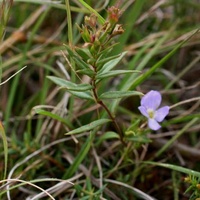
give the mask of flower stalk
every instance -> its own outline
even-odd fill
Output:
[[[97,81],[93,80],[92,83],[92,84],[94,88],[92,89],[93,93],[96,103],[98,103],[107,113],[110,119],[111,119],[114,126],[119,135],[121,141],[125,146],[125,143],[123,137],[123,133],[117,122],[115,117],[112,114],[106,105],[103,101],[99,99],[97,92],[97,87],[95,82]]]

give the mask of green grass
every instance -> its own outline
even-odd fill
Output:
[[[106,49],[97,62],[86,52],[82,51],[84,43],[78,30],[84,22],[84,17],[94,13],[101,25],[106,21],[108,8],[117,4],[118,0],[99,1],[92,0],[78,1],[37,1],[15,0],[8,13],[0,0],[0,13],[7,14],[8,20],[4,20],[0,14],[0,57],[1,82],[0,89],[0,111],[2,126],[0,130],[1,141],[0,146],[0,199],[4,200],[21,199],[118,199],[126,200],[135,199],[166,199],[183,200],[188,199],[195,200],[200,197],[199,132],[200,113],[199,72],[199,43],[200,35],[199,17],[200,7],[198,1],[175,0],[167,1],[139,0],[134,2],[126,0],[118,6],[123,10],[119,22],[124,29],[124,33],[115,37],[116,44],[111,52]],[[138,111],[141,95],[151,90],[157,90],[161,92],[164,105],[169,105],[171,109],[160,130],[156,132],[148,129],[145,118]],[[96,81],[79,72],[80,65],[91,73],[92,63],[101,66],[107,62],[106,66],[102,67]],[[90,71],[77,56],[70,56],[75,46],[80,47],[79,51],[83,56],[86,63],[90,62]],[[91,90],[89,98],[84,98],[91,85],[97,90]],[[65,78],[68,83],[58,82]]]

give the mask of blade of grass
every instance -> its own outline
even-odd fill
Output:
[[[105,124],[106,123],[112,121],[109,119],[100,119],[95,121],[94,121],[88,124],[72,130],[66,133],[65,135],[69,135],[76,134],[83,132],[89,131],[97,127]]]
[[[176,171],[172,171],[172,178],[173,184],[174,198],[172,199],[177,200],[179,200],[179,188],[178,190],[179,186],[179,181],[177,177],[176,178],[177,172]]]
[[[29,185],[45,193],[50,199],[55,200],[55,198],[48,192],[44,189],[39,186],[38,186],[30,181],[26,181],[18,179],[8,179],[9,182],[13,181],[14,182],[19,182],[22,184],[17,184],[19,185],[13,187],[13,188],[18,187],[25,184]],[[32,200],[36,198],[31,198]],[[10,191],[12,188],[9,188]],[[9,196],[8,199],[10,199]]]
[[[73,162],[67,170],[68,171],[64,174],[63,179],[67,179],[73,176],[73,174],[77,171],[78,171],[79,166],[83,160],[84,160],[88,153],[90,149],[94,136],[96,132],[96,130],[93,130],[91,134],[89,136],[77,155],[76,156]]]
[[[47,94],[48,94],[49,88],[49,84],[50,84],[48,80],[45,78],[44,80],[42,90],[41,88],[39,99],[40,97],[40,104],[43,105],[45,103]],[[43,121],[42,119],[38,119],[36,129],[36,133],[38,133],[37,137],[36,138],[37,143],[41,138],[43,134],[42,132],[41,134],[41,129]],[[49,71],[47,70],[45,70],[44,78],[45,77],[49,75]],[[51,63],[51,60],[48,61]],[[53,58],[52,59],[53,61]]]
[[[198,114],[192,114],[175,118],[174,119],[170,119],[170,120],[168,123],[167,121],[163,124],[166,126],[170,124],[177,124],[182,122],[186,122],[192,120],[194,118],[200,118],[200,113],[196,113]]]
[[[143,163],[148,164],[162,167],[174,170],[180,172],[190,175],[197,176],[195,177],[200,177],[200,172],[189,169],[175,165],[163,163],[153,162],[147,161]]]
[[[41,109],[37,109],[34,111],[38,114],[50,117],[50,118],[54,119],[63,123],[71,129],[73,128],[73,126],[69,120],[68,122],[68,120],[61,117],[54,113]]]
[[[22,186],[27,185],[29,184],[30,186],[29,182],[30,183],[32,184],[30,185],[34,187],[36,184],[34,183],[49,182],[64,182],[69,184],[74,185],[71,181],[73,181],[73,179],[65,180],[63,180],[55,178],[39,178],[34,180],[26,181],[22,180],[15,178],[17,179],[12,178],[14,179],[10,179],[0,180],[0,183],[3,183],[8,181],[10,182],[14,182],[14,183],[18,182],[20,183],[13,185],[15,186],[10,187],[9,190],[12,190]],[[0,191],[0,195],[4,194],[5,192],[6,194],[6,190],[2,190],[4,191]],[[47,191],[46,190],[42,191],[44,190],[41,191],[48,195]]]
[[[54,8],[65,10],[66,8],[66,6],[65,5],[60,3],[60,0],[58,0],[58,3],[51,0],[44,0],[46,1],[42,0],[14,0],[15,3],[28,3],[33,4],[46,5],[51,7]],[[79,13],[89,13],[91,12],[87,9],[80,8],[78,7],[72,6],[70,7],[71,11]],[[1,3],[3,1],[1,0],[0,0]]]
[[[69,0],[65,0],[66,6],[67,17],[68,25],[68,37],[69,47],[73,48],[73,30],[72,23],[71,12],[70,7]],[[74,103],[74,98],[72,95],[69,102],[69,110],[70,112],[68,113],[73,113]],[[73,59],[70,56],[70,64],[72,68],[73,66],[73,70],[76,71],[75,63]],[[75,73],[71,73],[71,82],[76,83],[76,75]],[[74,116],[68,116],[71,118]]]
[[[5,166],[4,171],[3,179],[7,178],[6,177],[7,171],[8,155],[8,145],[6,136],[5,131],[1,122],[0,123],[0,134],[2,138],[3,142],[4,152],[4,168]]]
[[[167,90],[171,88],[174,83],[175,83],[183,76],[197,63],[198,63],[200,59],[200,55],[198,56],[193,60],[192,60],[190,64],[183,69],[176,77],[174,80],[170,81],[170,83],[164,88]]]
[[[136,195],[137,197],[147,200],[156,200],[156,199],[152,197],[140,190],[125,183],[115,180],[108,179],[104,179],[104,181],[108,183],[112,183],[117,185],[122,186],[131,190],[134,192],[134,196]]]
[[[138,176],[142,169],[146,167],[146,163],[149,162],[150,162],[157,157],[158,157],[170,147],[173,143],[175,141],[187,130],[197,121],[200,119],[197,117],[194,118],[188,123],[173,137],[154,155],[156,156],[153,156],[153,157],[148,160],[150,161],[144,162],[137,168],[136,169],[134,173],[135,173],[135,179]]]
[[[65,0],[66,6],[67,17],[68,25],[68,40],[70,45],[74,44],[73,43],[73,39],[72,24],[71,12],[70,7],[69,0]]]
[[[105,23],[105,19],[95,10],[85,2],[83,0],[79,0],[80,3],[92,13],[94,13],[97,17],[100,23],[103,24]]]
[[[155,158],[158,157],[170,147],[183,133],[187,130],[195,123],[200,119],[196,117],[197,118],[194,118],[182,128],[179,132],[166,143],[155,155]]]
[[[15,73],[9,77],[9,78],[4,81],[0,83],[0,86],[6,83],[15,76],[27,67],[28,66],[25,66],[23,67]]]

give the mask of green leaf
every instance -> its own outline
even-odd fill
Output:
[[[89,84],[75,84],[75,86],[73,87],[68,87],[64,86],[62,87],[68,90],[77,91],[84,91],[91,90],[93,87]]]
[[[73,95],[82,99],[94,100],[94,99],[90,92],[83,92],[73,91],[69,90],[69,94],[70,93]]]
[[[75,50],[79,56],[85,60],[87,60],[92,57],[91,53],[90,53],[89,49],[85,48],[83,48],[75,47]]]
[[[90,69],[89,64],[85,63],[81,58],[73,56],[74,57],[72,57],[75,62],[78,69]]]
[[[138,73],[141,71],[135,70],[112,70],[114,71],[106,72],[105,72],[97,74],[96,79],[101,79],[110,77],[114,77],[118,75],[132,73]]]
[[[77,55],[78,57],[78,54],[72,50],[70,46],[66,45],[65,46],[66,48],[69,55],[69,56],[74,57],[72,56]]]
[[[70,121],[69,121],[65,118],[63,118],[54,113],[48,111],[38,108],[34,110],[36,111],[35,112],[38,114],[50,117],[51,118],[61,122],[66,125],[70,128],[71,128],[72,130],[73,126]]]
[[[125,55],[127,52],[122,52],[124,53],[119,54],[117,58],[111,60],[105,64],[103,66],[99,71],[99,73],[105,73],[113,69],[120,61]]]
[[[192,120],[194,118],[199,118],[200,120],[200,113],[194,113],[196,114],[192,114],[184,116],[179,116],[175,118],[173,118],[163,123],[168,124],[177,124],[181,122],[188,122]]]
[[[53,76],[47,76],[48,80],[49,79],[58,85],[68,90],[77,91],[85,91],[89,90],[93,88],[90,84],[76,84],[71,82],[64,79]]]
[[[85,158],[87,156],[90,149],[93,138],[92,136],[89,136],[77,155],[76,156],[73,162],[67,170],[67,173],[64,175],[64,179],[67,179],[73,176],[73,174],[77,171],[79,166],[81,163]]]
[[[73,60],[76,62],[78,68],[85,69],[90,69],[90,68],[89,64],[85,62],[79,54],[71,49],[70,47],[66,45],[67,50],[70,57],[74,59]]]
[[[90,12],[95,14],[97,16],[98,20],[101,24],[104,24],[105,23],[105,19],[95,10],[85,2],[83,0],[79,0],[81,4],[87,8]]]
[[[89,77],[93,77],[95,74],[95,72],[88,68],[89,69],[84,69],[78,70],[75,72],[82,74],[88,75]]]
[[[73,83],[64,79],[53,76],[48,76],[46,77],[55,83],[59,86],[64,87],[74,87],[77,85]]]
[[[144,136],[140,136],[132,135],[134,136],[130,136],[126,137],[126,140],[131,141],[142,143],[149,143],[152,141],[150,139]]]
[[[89,131],[101,125],[105,125],[104,124],[111,121],[110,119],[101,119],[94,121],[88,124],[73,130],[68,132],[69,133],[64,134],[67,135],[77,134],[79,133]]]
[[[6,135],[2,124],[0,121],[0,134],[2,138],[3,142],[4,152],[4,176],[0,178],[5,179],[6,179],[7,170],[8,158],[8,145]]]
[[[99,138],[98,137],[97,145],[101,144],[103,141],[110,139],[119,139],[119,135],[115,132],[111,131],[109,131],[104,134]]]
[[[144,163],[157,166],[163,167],[174,170],[180,172],[190,175],[194,175],[195,176],[200,177],[200,172],[189,169],[182,167],[170,164],[169,164],[154,162],[146,161],[148,162],[144,162]]]
[[[116,55],[108,57],[106,52],[104,52],[104,53],[100,55],[96,63],[96,66],[99,68],[103,65],[112,60],[119,57],[121,55]],[[105,56],[103,55],[106,54]]]
[[[112,52],[113,48],[117,46],[118,44],[119,43],[115,43],[111,44],[103,50],[101,51],[97,54],[98,60],[96,61],[99,61],[107,57],[108,57],[108,55]],[[116,55],[113,57],[117,57],[120,55]]]
[[[127,97],[135,95],[144,95],[140,92],[134,91],[108,91],[110,92],[106,92],[102,94],[101,94],[99,98],[102,99],[115,99],[120,98]]]

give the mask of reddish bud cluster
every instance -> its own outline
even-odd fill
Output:
[[[91,53],[93,53],[98,52],[109,47],[112,38],[123,33],[124,31],[121,25],[117,23],[121,14],[120,9],[117,7],[113,6],[109,8],[108,7],[107,13],[108,11],[108,15],[107,19],[104,24],[99,24],[98,22],[98,18],[94,13],[89,16],[84,17],[84,23],[82,27],[78,27],[80,31],[82,37],[85,42],[84,47],[88,47]]]
[[[121,15],[122,14],[119,8],[114,6],[113,6],[109,8],[108,9],[108,18],[111,23],[117,23],[119,19],[119,18]]]

